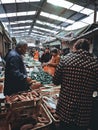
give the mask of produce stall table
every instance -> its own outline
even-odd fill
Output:
[[[43,85],[46,87],[42,87],[41,90],[41,94],[43,95],[42,98],[43,104],[46,110],[49,114],[53,122],[52,125],[53,125],[53,129],[54,129],[58,130],[59,128],[59,123],[60,121],[58,117],[55,112],[56,112],[56,107],[59,96],[60,89],[61,87],[60,86],[56,86],[52,84],[47,84],[49,85]]]
[[[38,94],[38,90],[34,91],[31,91],[19,93],[18,94],[6,97],[6,98],[1,95],[1,99],[2,109],[0,113],[0,130],[28,130],[26,129],[33,130],[50,130],[51,124],[52,124],[52,120],[44,107],[41,103],[41,100],[42,102],[39,92]],[[32,94],[34,95],[31,95]]]
[[[11,130],[10,126],[7,120],[6,121],[7,113],[7,109],[5,109],[5,104],[4,99],[5,101],[5,97],[2,92],[1,94],[0,92],[0,130]]]

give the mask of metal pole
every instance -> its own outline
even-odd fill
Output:
[[[97,5],[95,3],[94,15],[94,23],[96,23],[97,13]]]

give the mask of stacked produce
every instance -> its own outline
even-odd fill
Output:
[[[6,100],[7,104],[10,104],[10,107],[7,114],[6,119],[11,125],[11,129],[14,130],[32,130],[47,126],[48,125],[52,122],[51,121],[50,116],[49,118],[44,108],[41,104],[41,100],[40,91],[38,88],[38,90],[34,90],[25,92],[17,93],[16,95],[6,96]],[[35,104],[36,102],[36,106]]]
[[[42,71],[44,70],[39,69],[39,71],[37,72],[33,72],[31,73],[31,77],[33,80],[37,80],[38,81],[42,84],[51,84],[52,82],[52,76],[48,74],[49,73]]]
[[[20,111],[20,110],[16,112],[15,110],[15,112],[13,111],[11,112],[12,116],[11,114],[10,118],[14,119],[10,121],[12,122],[10,122],[12,130],[33,130],[41,128],[47,126],[52,122],[50,118],[42,105],[41,104],[39,111],[37,110],[33,111],[32,107],[31,110],[28,109],[28,111],[31,111],[30,113],[26,112],[26,109],[25,111],[23,110]]]
[[[22,93],[10,96],[6,96],[6,102],[9,103],[13,103],[21,101],[28,101],[32,100],[36,101],[40,99],[39,96],[39,94],[35,91],[34,90],[32,91],[24,92]]]
[[[33,90],[34,91],[30,91],[14,94],[16,95],[6,96],[6,104],[8,105],[9,103],[10,108],[15,109],[22,107],[35,106],[39,104],[40,102],[41,97],[39,93]]]

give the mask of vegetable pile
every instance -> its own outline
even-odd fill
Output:
[[[52,76],[48,74],[49,73],[42,71],[44,70],[39,70],[39,72],[33,72],[32,70],[31,77],[34,81],[35,80],[39,81],[40,83],[44,85],[45,84],[51,84],[52,82]]]

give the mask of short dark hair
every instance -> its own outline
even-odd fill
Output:
[[[76,41],[73,47],[77,50],[81,49],[84,50],[89,51],[90,47],[90,44],[88,40],[86,39],[80,39]]]
[[[70,52],[70,48],[64,48],[63,50],[62,48],[63,55],[65,55],[69,53]]]
[[[56,53],[57,54],[58,53],[58,49],[57,48],[53,48],[51,51],[51,53]]]

